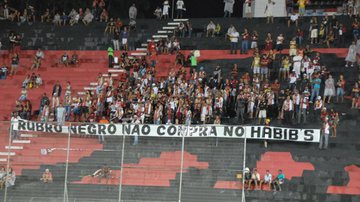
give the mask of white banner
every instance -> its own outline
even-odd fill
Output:
[[[18,123],[13,123],[13,130],[22,131],[53,133],[64,133],[68,134],[70,129],[71,134],[86,135],[122,136],[124,135],[129,136],[161,137],[208,137],[231,138],[244,138],[253,139],[276,140],[302,142],[319,142],[320,138],[320,129],[301,129],[266,126],[242,126],[220,125],[192,125],[188,127],[184,125],[162,125],[140,124],[136,125],[132,124],[103,124],[89,123],[67,126],[60,126],[55,124],[26,121],[24,120],[19,120]]]

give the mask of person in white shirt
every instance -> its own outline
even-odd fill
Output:
[[[137,17],[137,9],[135,5],[136,4],[132,4],[132,5],[129,9],[129,17],[130,21],[135,21]]]
[[[280,55],[282,50],[283,50],[283,46],[284,40],[285,39],[283,34],[281,32],[281,35],[280,33],[278,37],[277,35],[276,44],[276,50],[280,52]]]
[[[284,102],[283,104],[284,118],[284,123],[287,124],[291,124],[292,122],[292,116],[294,108],[294,104],[290,97],[291,96],[287,96],[287,98]]]
[[[176,4],[177,15],[176,18],[179,19],[183,18],[183,13],[186,9],[185,10],[185,5],[183,0],[178,0]]]
[[[235,1],[236,0],[224,0],[225,5],[224,8],[224,17],[231,17],[231,15],[233,12],[233,8]]]
[[[323,124],[322,125],[321,133],[320,138],[319,149],[327,149],[328,147],[328,143],[330,131],[330,125],[328,121],[328,117],[326,117]]]
[[[254,168],[252,174],[251,173],[251,178],[248,183],[248,189],[252,188],[251,187],[251,183],[253,183],[254,181],[255,185],[255,189],[258,189],[258,186],[261,181],[260,180],[260,175],[257,170],[258,169]]]
[[[216,26],[213,21],[209,21],[211,22],[207,25],[207,30],[206,37],[209,37],[210,34],[212,38],[213,37],[214,37],[215,32],[215,28]]]
[[[293,11],[290,16],[290,19],[288,21],[288,27],[292,26],[291,25],[291,23],[295,23],[296,27],[298,27],[298,21],[299,15]]]
[[[272,23],[274,23],[273,16],[273,8],[275,4],[275,2],[271,0],[268,0],[267,5],[266,3],[265,13],[267,17],[267,24],[269,24],[271,20],[271,24]]]
[[[159,7],[157,7],[154,12],[154,16],[155,15],[157,20],[161,20],[162,16],[162,9]]]
[[[162,15],[162,16],[164,19],[168,19],[169,17],[169,11],[170,7],[169,2],[168,0],[165,0],[163,4]]]
[[[309,106],[309,96],[307,94],[303,94],[301,95],[300,104],[300,110],[298,114],[298,124],[301,124],[301,118],[303,118],[303,123],[306,124],[307,115],[307,111]]]
[[[228,36],[230,40],[230,45],[231,47],[230,54],[236,54],[238,41],[239,41],[239,35],[240,37],[239,31],[238,33],[234,27],[234,30],[230,33],[228,33]]]
[[[263,184],[268,184],[269,191],[270,189],[271,191],[272,176],[272,174],[268,171],[270,170],[266,170],[266,172],[264,176],[264,178],[265,179],[261,180],[260,185],[260,189],[263,189]]]

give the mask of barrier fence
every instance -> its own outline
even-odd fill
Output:
[[[232,189],[233,198],[237,201],[245,201],[245,194],[241,185],[246,165],[246,139],[260,139],[265,135],[270,139],[314,142],[318,141],[319,131],[315,129],[306,130],[251,126],[231,126],[213,125],[207,126],[143,125],[123,124],[109,125],[82,123],[70,123],[65,126],[24,121],[20,120],[11,126],[10,122],[0,122],[3,145],[0,151],[2,155],[0,161],[5,170],[13,169],[16,174],[15,186],[5,186],[4,201],[119,201],[208,201],[209,196],[216,200],[221,200],[227,193],[223,190]],[[46,169],[51,171],[53,179],[53,183],[44,183],[41,179]]]

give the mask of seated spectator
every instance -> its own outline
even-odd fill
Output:
[[[59,13],[56,13],[54,17],[52,22],[56,25],[59,26],[61,26],[62,22],[62,21],[61,17]]]
[[[86,9],[85,14],[83,20],[82,20],[85,25],[87,25],[92,22],[92,21],[94,17],[92,13],[91,13],[89,9]]]
[[[5,185],[6,187],[10,187],[15,185],[16,177],[16,175],[12,168],[9,168],[9,170],[7,172],[5,180]]]
[[[217,23],[215,28],[214,33],[216,36],[219,36],[221,31],[221,25],[218,23]]]
[[[71,57],[70,64],[76,66],[78,65],[79,61],[79,59],[77,53],[74,51]]]
[[[103,9],[100,15],[100,22],[108,22],[108,17],[109,19],[108,13],[106,9]]]
[[[21,96],[19,97],[19,101],[25,101],[27,98],[27,92],[26,87],[23,87],[21,91]]]
[[[3,80],[7,78],[8,73],[8,69],[6,65],[4,63],[3,65],[0,69],[0,80]]]
[[[43,172],[42,177],[41,176],[40,181],[42,181],[44,183],[51,183],[53,182],[53,178],[52,174],[49,169],[45,169],[45,172]]]
[[[66,52],[61,56],[60,61],[60,63],[67,67],[69,63],[69,57],[67,53]]]
[[[154,14],[155,15],[157,20],[161,20],[162,16],[162,10],[159,6],[155,9]]]
[[[278,169],[278,174],[276,178],[274,179],[273,184],[273,190],[275,191],[279,190],[277,191],[281,191],[281,187],[280,185],[284,183],[285,177],[285,176],[282,171],[281,168],[279,171]]]
[[[19,22],[20,21],[20,17],[21,13],[17,10],[12,8],[9,8],[9,9],[11,12],[8,18],[9,20],[13,22],[15,21]]]
[[[245,175],[244,173],[245,177],[244,175],[244,186],[249,184],[249,183],[251,179],[251,175],[252,175],[249,168],[247,166],[244,171]]]
[[[251,173],[251,178],[248,182],[248,189],[251,189],[251,184],[254,183],[255,185],[255,189],[258,189],[258,185],[259,185],[261,181],[260,182],[261,177],[260,179],[260,174],[258,172],[256,168],[254,168],[252,174]]]
[[[41,79],[40,75],[39,73],[36,77],[35,82],[35,87],[37,88],[43,84],[42,77]]]
[[[114,32],[116,28],[115,23],[112,17],[108,23],[107,21],[107,25],[104,31],[104,33],[108,33],[110,34],[114,33]]]
[[[50,16],[51,18],[49,9],[46,9],[46,10],[42,16],[41,14],[41,22],[49,22],[50,20]]]
[[[216,25],[212,22],[214,21],[209,21],[211,22],[207,25],[206,30],[206,37],[209,37],[211,34],[211,37],[214,37]]]
[[[292,12],[290,16],[290,19],[288,21],[288,27],[290,27],[293,22],[296,26],[297,28],[298,26],[298,21],[299,15],[297,13],[293,12]]]
[[[99,183],[101,183],[101,179],[104,178],[106,179],[106,184],[108,184],[108,182],[111,176],[111,172],[112,172],[108,166],[106,165],[104,165],[104,166],[96,171],[92,174],[92,177],[98,177],[99,181]]]
[[[41,59],[39,57],[35,56],[33,60],[32,67],[31,65],[30,70],[34,70],[34,69],[38,70],[40,68],[41,64]]]
[[[6,174],[5,168],[3,165],[0,169],[0,189],[3,189],[5,184]]]
[[[64,25],[65,26],[69,18],[68,15],[67,16],[65,12],[63,12],[61,17],[61,21],[60,25]]]
[[[264,178],[265,179],[261,180],[260,185],[260,189],[263,189],[263,185],[266,184],[268,185],[269,189],[270,190],[271,190],[272,178],[272,174],[268,171],[270,170],[266,170],[266,172],[264,176]]]
[[[72,26],[78,23],[78,22],[80,18],[80,16],[75,9],[72,9],[72,10],[69,15],[70,21],[69,20],[69,25]]]

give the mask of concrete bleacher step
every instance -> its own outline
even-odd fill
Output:
[[[9,160],[6,158],[0,158],[0,162],[7,162]]]
[[[148,54],[144,52],[133,52],[129,55],[134,56],[145,56]]]
[[[97,86],[99,84],[96,82],[92,82],[91,81],[90,86]]]
[[[160,30],[156,32],[159,34],[170,34],[174,32],[172,31],[164,30]]]
[[[166,30],[173,30],[177,28],[178,27],[170,26],[166,26],[161,29]]]
[[[13,140],[12,143],[17,144],[30,144],[31,142],[31,140]]]
[[[15,156],[17,154],[14,152],[0,152],[0,156],[9,156],[7,155],[11,156]]]
[[[190,19],[175,19],[172,21],[177,22],[185,22],[189,20]]]
[[[111,74],[111,77],[116,77],[120,75],[117,74]],[[109,74],[102,74],[103,77],[109,77]]]
[[[168,35],[161,34],[163,35],[154,35],[151,37],[156,38],[168,38]]]
[[[180,25],[181,22],[168,22],[168,25],[177,25],[175,26]]]
[[[158,42],[160,40],[158,39],[148,39],[147,42],[152,42],[150,41]]]
[[[126,73],[126,70],[122,69],[109,69],[108,72],[111,73],[116,73],[114,72],[119,73]]]
[[[5,149],[16,150],[23,150],[24,149],[23,146],[5,146]]]
[[[142,42],[141,47],[147,47],[149,45],[147,43],[143,43]]]
[[[96,89],[96,87],[84,87],[84,90],[89,91],[97,90]]]
[[[147,51],[147,48],[136,48],[136,51]]]
[[[86,92],[81,91],[76,93],[79,95],[86,95]]]
[[[34,134],[21,134],[20,137],[25,138],[31,138],[38,137],[38,135]]]

